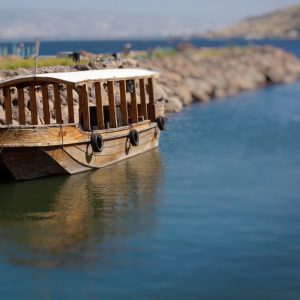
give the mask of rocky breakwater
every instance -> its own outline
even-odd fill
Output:
[[[157,89],[160,98],[166,100],[166,107],[167,111],[176,112],[180,111],[184,106],[196,101],[205,102],[211,101],[215,99],[223,99],[228,96],[232,96],[244,91],[247,91],[265,87],[271,84],[287,83],[291,83],[300,79],[300,60],[294,56],[280,49],[269,46],[261,47],[234,48],[191,50],[185,51],[178,55],[170,56],[165,56],[158,60],[151,61],[151,67],[160,71],[162,75],[160,79]]]
[[[195,102],[208,102],[214,99],[222,99],[242,92],[264,87],[271,84],[284,83],[290,83],[300,79],[300,60],[294,56],[280,49],[269,46],[253,46],[244,48],[215,48],[187,49],[179,51],[163,51],[147,53],[145,52],[133,53],[129,56],[121,58],[107,57],[100,55],[90,55],[88,64],[69,67],[57,66],[38,69],[39,73],[115,68],[145,68],[159,71],[161,75],[156,86],[156,97],[161,103],[165,103],[166,112],[178,112],[185,106]],[[4,80],[16,75],[31,74],[32,70],[28,69],[20,69],[16,71],[0,71],[0,79]],[[13,112],[14,124],[18,124],[17,92],[12,90],[13,98]],[[66,120],[67,110],[66,91],[62,85],[61,92],[63,116]],[[49,94],[52,123],[55,123],[55,115],[53,91],[49,90]],[[30,108],[28,91],[25,91],[26,121],[30,125]],[[5,124],[4,99],[0,93],[0,124]],[[41,121],[43,116],[41,93],[37,88],[38,112]],[[89,98],[91,103],[95,103],[95,95],[94,91],[90,85],[89,90]],[[75,108],[78,108],[78,95],[74,89],[74,95]],[[120,96],[116,95],[116,102]]]

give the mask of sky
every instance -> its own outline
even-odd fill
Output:
[[[53,0],[49,1],[25,0],[11,0],[7,1],[1,0],[0,5],[0,40],[5,40],[42,38],[50,40],[54,39],[101,39],[132,38],[157,38],[182,35],[189,35],[202,33],[208,30],[216,29],[233,24],[247,17],[259,15],[273,11],[277,9],[296,4],[300,4],[300,0],[177,0],[98,0]]]

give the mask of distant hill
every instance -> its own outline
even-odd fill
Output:
[[[296,5],[261,16],[249,18],[234,25],[233,26],[209,33],[208,36],[215,38],[237,38],[241,37],[246,38],[283,38],[300,39],[300,5]]]

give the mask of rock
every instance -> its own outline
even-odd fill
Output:
[[[157,84],[155,88],[155,98],[159,100],[159,101],[163,100],[167,100],[168,99],[168,95],[165,88],[162,84],[158,83]]]
[[[174,95],[178,97],[185,106],[190,105],[193,101],[192,93],[190,89],[186,84],[182,84],[182,85],[177,86],[173,88]]]
[[[173,96],[168,99],[165,104],[165,111],[168,112],[180,112],[182,110],[183,106],[183,105],[180,98],[178,97]]]
[[[266,78],[267,78],[269,83],[283,83],[285,79],[286,75],[286,73],[284,69],[282,67],[278,66],[274,65],[276,66],[271,67],[266,73]]]
[[[201,79],[187,78],[186,80],[186,84],[188,85],[191,91],[192,97],[194,101],[206,102],[210,100],[210,96],[208,95],[211,95],[213,91],[212,85],[209,83]]]
[[[90,70],[91,69],[90,66],[86,65],[76,65],[75,68],[76,70],[81,71]]]
[[[222,98],[226,97],[226,93],[225,90],[221,89],[216,89],[218,90],[214,91],[214,96],[217,98]]]

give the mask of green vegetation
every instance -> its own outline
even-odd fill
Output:
[[[246,51],[249,49],[246,47],[240,47],[232,45],[232,46],[223,47],[219,48],[201,48],[193,51],[195,52],[192,52],[202,58],[212,58],[221,57],[227,55],[240,55],[246,53]]]
[[[129,57],[135,59],[159,59],[165,57],[175,56],[178,52],[177,53],[176,49],[170,47],[166,48],[167,47],[161,48],[162,47],[158,47],[156,48],[151,50],[139,51],[133,51],[128,55],[121,55],[121,58],[124,58]]]
[[[14,56],[0,56],[0,70],[15,70],[21,68],[33,68],[35,64],[34,59],[35,58],[25,58]],[[75,64],[72,59],[68,58],[45,57],[40,57],[38,60],[38,67],[47,67],[59,65],[62,66],[71,66],[75,65]],[[80,63],[87,63],[89,62],[85,60]]]
[[[202,57],[209,58],[216,57],[224,55],[224,49],[214,48],[206,48],[204,49],[198,50],[199,55]]]
[[[156,48],[153,52],[152,54],[154,58],[160,58],[168,56],[168,57],[171,56],[175,56],[177,53],[176,49],[172,48]]]

